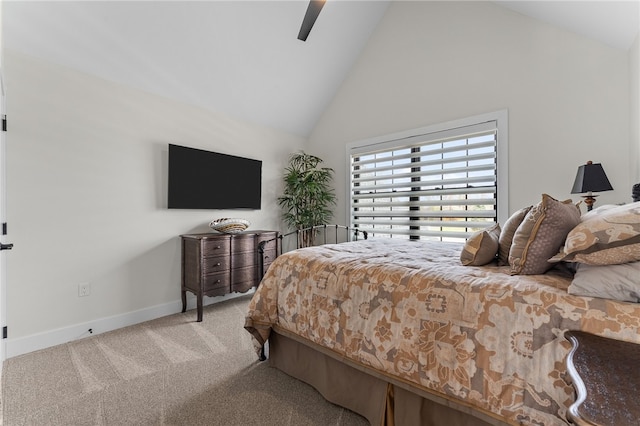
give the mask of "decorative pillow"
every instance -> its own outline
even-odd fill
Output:
[[[544,193],[541,201],[529,211],[515,233],[509,255],[509,263],[512,275],[521,274],[525,275],[538,274],[543,274],[554,265],[547,261],[556,253],[563,244],[567,235],[580,221],[580,210],[569,200],[561,202]]]
[[[640,280],[637,279],[640,275],[640,262],[634,262],[625,264],[602,266],[593,266],[585,264],[579,264],[573,280],[568,289],[568,293],[574,295],[603,298],[640,303]]]
[[[615,265],[638,261],[640,261],[640,243],[635,243],[614,247],[593,252],[575,253],[568,256],[563,256],[563,260],[569,260],[575,262],[592,265]],[[549,260],[551,261],[549,262],[556,261],[557,256]]]
[[[619,207],[619,205],[605,204],[593,209],[590,211],[588,211],[581,216],[581,221],[585,221],[590,219],[603,213],[608,210]]]
[[[485,229],[473,233],[466,242],[461,252],[460,259],[462,264],[468,266],[479,266],[487,264],[495,259],[498,249],[498,242],[501,230],[498,223]]]
[[[581,261],[585,263],[598,262],[593,264],[601,264],[606,257],[608,264],[621,264],[631,261],[640,260],[640,250],[638,246],[640,242],[640,201],[629,204],[608,208],[595,214],[589,213],[584,215],[581,223],[569,232],[563,248],[551,261]],[[603,256],[590,256],[592,254],[607,250]]]
[[[517,211],[507,220],[502,228],[499,239],[498,264],[501,266],[510,264],[508,258],[514,235],[517,229],[524,219],[526,215],[533,206],[528,206]]]

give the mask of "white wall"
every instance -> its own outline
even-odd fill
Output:
[[[7,92],[7,110],[10,122],[8,135],[8,221],[11,240],[15,245],[8,263],[7,312],[9,335],[7,350],[9,357],[21,351],[12,347],[12,342],[62,329],[87,330],[77,328],[102,318],[116,317],[158,306],[168,306],[175,311],[180,305],[180,234],[209,231],[208,221],[222,217],[242,217],[252,221],[252,229],[281,229],[276,197],[280,191],[282,171],[290,153],[300,149],[304,142],[302,138],[220,115],[133,89],[7,50],[4,61]],[[263,191],[262,210],[255,211],[168,210],[166,206],[167,146],[172,143],[263,160]],[[78,298],[78,283],[91,283],[91,296]],[[227,182],[211,182],[212,186]]]
[[[509,111],[509,198],[511,211],[526,205],[538,202],[543,192],[562,199],[571,197],[570,191],[578,166],[589,160],[602,163],[615,189],[600,196],[598,203],[630,201],[629,152],[629,70],[627,53],[540,22],[488,2],[393,2],[343,85],[310,137],[309,150],[325,159],[336,171],[339,220],[345,220],[345,143],[504,109]]]

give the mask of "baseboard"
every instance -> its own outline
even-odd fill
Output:
[[[5,340],[6,344],[5,353],[7,358],[13,357],[69,342],[132,325],[181,312],[183,303],[179,300],[176,301],[143,309],[109,317],[101,318],[86,322],[14,339],[9,338]],[[245,293],[234,293],[211,298],[205,297],[203,302],[205,306],[240,297],[253,293],[253,289]],[[195,297],[188,297],[187,310],[195,309]],[[196,315],[194,310],[194,321]]]

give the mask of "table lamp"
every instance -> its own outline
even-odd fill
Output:
[[[584,165],[579,166],[571,193],[573,194],[580,193],[587,193],[581,197],[583,197],[587,206],[587,210],[591,211],[596,200],[595,197],[598,196],[591,193],[595,192],[608,191],[613,189],[607,177],[601,164],[589,161]]]

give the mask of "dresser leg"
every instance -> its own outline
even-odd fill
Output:
[[[201,322],[203,317],[203,298],[202,294],[199,294],[197,297],[197,322]]]
[[[186,312],[187,302],[186,294],[186,290],[182,290],[181,292],[182,304],[182,311],[183,313]]]

